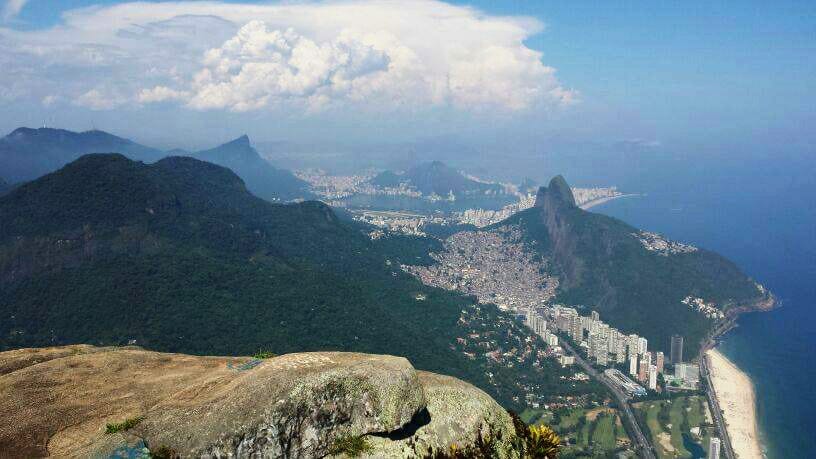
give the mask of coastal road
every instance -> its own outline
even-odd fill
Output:
[[[651,444],[643,433],[629,404],[627,396],[616,387],[602,374],[598,372],[587,362],[564,340],[559,340],[562,347],[570,354],[574,356],[578,365],[592,377],[599,381],[608,388],[615,398],[621,410],[624,414],[623,418],[629,427],[628,431],[634,434],[634,440],[636,444],[636,450],[639,457],[645,459],[656,459]]]
[[[704,351],[700,359],[700,371],[706,383],[707,388],[706,392],[710,409],[715,425],[720,433],[720,437],[722,441],[723,451],[727,459],[736,459],[736,455],[733,450],[731,442],[727,432],[726,427],[718,401],[716,398],[710,374],[707,365],[707,358]]]
[[[717,325],[711,333],[704,343],[700,352],[700,373],[706,385],[706,393],[711,413],[723,445],[722,451],[727,459],[736,459],[736,455],[733,448],[716,395],[708,368],[708,361],[706,352],[716,346],[718,338],[736,326],[736,315],[728,318]]]

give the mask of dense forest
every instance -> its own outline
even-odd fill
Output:
[[[73,343],[119,345],[134,342],[149,349],[200,354],[248,355],[262,350],[277,353],[328,349],[402,355],[419,368],[456,376],[482,387],[508,407],[519,407],[525,389],[515,384],[497,386],[494,381],[537,380],[544,394],[561,392],[565,371],[553,363],[506,366],[491,364],[483,354],[467,358],[457,340],[483,323],[464,325],[461,318],[475,309],[502,319],[499,332],[525,344],[530,332],[513,318],[490,305],[475,306],[475,299],[425,286],[399,268],[400,262],[429,262],[427,254],[437,242],[429,239],[394,236],[372,242],[364,228],[338,219],[328,206],[314,201],[287,205],[269,203],[250,194],[240,179],[228,169],[191,158],[171,157],[148,166],[111,153],[84,156],[56,172],[20,186],[0,200],[0,296],[0,349]],[[589,384],[569,388],[574,392],[592,392],[598,389]],[[484,373],[488,366],[495,379],[492,383]]]

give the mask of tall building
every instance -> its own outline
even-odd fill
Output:
[[[638,380],[642,383],[647,383],[648,381],[649,371],[650,365],[647,359],[641,358],[639,365],[638,372],[638,376],[637,374]]]
[[[679,335],[673,335],[671,339],[671,348],[670,359],[672,364],[677,364],[683,362],[683,337]]]
[[[657,352],[656,355],[655,361],[655,365],[657,368],[657,372],[661,374],[664,373],[664,356],[663,352]]]
[[[591,320],[594,321],[599,321],[599,313],[595,311],[591,311]]]
[[[638,340],[638,353],[642,355],[643,354],[644,354],[648,351],[647,340],[646,338],[640,337]]]
[[[657,369],[655,365],[650,365],[649,367],[648,380],[648,388],[651,390],[656,390],[657,386]]]
[[[716,437],[711,437],[709,442],[708,459],[720,459],[721,447],[721,440]]]
[[[631,376],[636,377],[638,373],[638,357],[637,353],[631,352],[629,354],[629,373]]]

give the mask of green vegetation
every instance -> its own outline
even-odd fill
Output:
[[[105,434],[111,434],[126,431],[134,427],[144,420],[144,417],[136,417],[134,418],[130,418],[122,422],[118,423],[110,423],[106,425],[106,429]]]
[[[635,404],[636,412],[646,426],[649,435],[660,459],[667,458],[689,458],[702,457],[711,435],[716,435],[716,429],[708,420],[708,408],[705,398],[701,396],[691,396],[689,397],[678,397],[671,400],[648,401]]]
[[[565,445],[560,457],[564,458],[569,457],[581,458],[586,457],[606,457],[612,454],[626,450],[630,442],[617,411],[608,407],[597,407],[592,409],[582,408],[560,409],[553,414],[551,423],[553,430],[561,436]]]
[[[752,303],[760,299],[761,295],[754,283],[731,262],[714,253],[703,250],[666,256],[645,249],[635,235],[638,230],[617,219],[583,210],[572,204],[572,196],[563,180],[554,180],[550,187],[543,190],[535,207],[516,214],[501,224],[520,224],[531,249],[552,261],[560,282],[556,302],[573,305],[584,305],[601,313],[602,318],[611,325],[625,332],[635,332],[647,338],[654,349],[668,350],[670,335],[677,333],[685,336],[686,355],[696,355],[700,343],[711,327],[711,321],[701,314],[682,304],[681,300],[690,295],[712,301],[724,307]]]
[[[399,268],[394,252],[421,253],[432,242],[419,238],[400,238],[395,249],[376,244],[359,227],[339,220],[329,207],[315,201],[280,206],[249,195],[241,180],[227,169],[189,158],[168,158],[151,165],[133,162],[119,155],[88,155],[49,175],[23,185],[0,199],[0,296],[0,349],[78,343],[117,345],[135,340],[137,345],[155,350],[205,355],[251,355],[260,350],[276,353],[334,350],[406,356],[416,368],[455,376],[482,388],[505,407],[521,408],[527,391],[518,382],[542,381],[538,393],[554,394],[566,389],[579,393],[596,390],[592,385],[560,382],[570,374],[551,361],[537,368],[530,359],[498,364],[481,351],[468,357],[458,340],[474,330],[489,331],[495,343],[516,343],[519,350],[531,333],[493,305],[476,305],[476,299],[425,286]],[[475,315],[467,326],[461,320],[463,315]],[[423,247],[410,250],[401,246],[413,244]]]
[[[372,448],[366,437],[360,436],[347,435],[335,439],[328,451],[330,455],[339,455],[344,454],[350,457],[357,457],[365,453],[370,452]]]
[[[257,352],[251,356],[255,359],[261,359],[259,360],[272,358],[276,356],[277,355],[269,351],[262,350],[262,351]]]

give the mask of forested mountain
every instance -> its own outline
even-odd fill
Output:
[[[85,154],[98,153],[119,152],[134,160],[153,162],[165,156],[164,152],[97,130],[78,132],[48,128],[33,129],[29,128],[19,128],[0,140],[0,169],[5,179],[13,183],[32,180],[57,169]]]
[[[484,183],[468,178],[458,171],[439,161],[435,161],[417,165],[401,175],[388,171],[383,172],[372,179],[372,184],[381,187],[397,187],[401,184],[409,185],[424,194],[429,195],[434,193],[441,196],[446,196],[451,192],[458,197],[469,195],[492,195],[501,194],[505,191],[501,185]]]
[[[465,349],[480,349],[468,335],[482,336],[501,346],[520,350],[538,340],[509,316],[488,305],[475,305],[474,299],[427,287],[399,269],[399,265],[427,254],[428,249],[407,239],[372,240],[356,226],[340,221],[329,207],[320,203],[274,204],[249,194],[240,178],[228,169],[187,157],[168,157],[148,166],[116,154],[88,154],[54,173],[22,185],[0,199],[0,345],[0,349],[70,343],[123,344],[132,341],[151,349],[202,354],[251,354],[263,349],[276,353],[316,350],[344,350],[407,356],[418,368],[448,372],[481,386],[508,406],[517,406],[534,380],[537,394],[579,393],[591,390],[591,383],[561,387],[564,370],[550,359],[542,360],[533,352],[511,358],[514,365],[502,365],[480,353],[465,354]]]
[[[624,331],[637,332],[649,340],[650,348],[667,350],[670,336],[675,333],[685,335],[688,355],[696,354],[698,345],[712,325],[712,320],[681,301],[688,297],[701,298],[726,312],[738,307],[750,308],[769,300],[769,294],[730,261],[715,253],[687,245],[671,242],[650,233],[644,233],[615,218],[585,211],[576,206],[569,185],[559,176],[551,181],[548,187],[541,187],[534,207],[516,214],[498,225],[520,224],[531,249],[551,260],[559,280],[559,291],[557,301],[572,305],[582,305],[600,312],[603,319]]]
[[[245,135],[232,141],[212,149],[197,152],[190,155],[199,159],[228,167],[242,178],[251,192],[265,199],[287,201],[300,198],[305,199],[313,197],[309,189],[309,185],[296,177],[289,171],[273,167],[269,162],[262,158],[251,145],[248,137]]]
[[[96,153],[119,153],[131,159],[151,163],[168,156],[192,156],[230,168],[244,180],[251,191],[264,199],[285,201],[301,198],[306,199],[312,197],[307,184],[297,178],[289,171],[275,168],[257,154],[246,136],[212,149],[192,153],[177,149],[166,152],[145,146],[105,132],[96,130],[79,133],[65,130],[45,128],[38,129],[20,128],[0,140],[0,170],[5,178],[13,183],[32,180],[57,169],[85,154]]]

